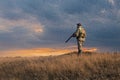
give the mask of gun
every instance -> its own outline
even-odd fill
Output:
[[[74,36],[74,32],[65,42],[66,43]]]

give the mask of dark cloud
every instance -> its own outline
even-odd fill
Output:
[[[37,35],[33,33],[34,34],[30,35],[28,34],[32,33],[30,29],[25,27],[21,27],[21,24],[19,27],[15,27],[11,30],[14,32],[4,32],[0,33],[0,44],[2,45],[0,48],[5,50],[6,46],[8,50],[11,46],[19,48],[40,47],[50,45],[58,45],[64,43],[64,40],[68,37],[75,31],[76,25],[74,25],[78,22],[81,22],[87,31],[87,40],[85,45],[88,46],[93,47],[110,47],[110,48],[114,47],[119,50],[120,48],[120,38],[118,34],[120,34],[120,1],[118,0],[112,0],[115,2],[113,3],[112,3],[108,0],[82,0],[64,0],[66,1],[58,0],[55,1],[51,0],[16,0],[6,0],[0,0],[0,10],[1,8],[0,15],[0,20],[4,18],[6,20],[8,20],[12,22],[11,20],[16,21],[23,19],[27,20],[32,19],[28,17],[34,17],[37,21],[45,26],[44,29],[44,33],[42,36],[38,34]],[[75,43],[75,41],[71,41],[71,43]],[[8,25],[7,27],[12,27]],[[5,47],[3,46],[6,45]]]
[[[0,45],[1,43],[0,49],[6,49],[4,50],[8,49],[6,50],[12,49],[21,48],[25,48],[26,47],[27,49],[28,45],[27,43],[26,45],[26,42],[28,38],[27,39],[28,32],[25,28],[21,27],[16,27],[12,29],[11,32],[7,32],[3,33],[5,32],[0,33]]]
[[[108,2],[107,0],[100,0],[98,1],[94,0],[90,1],[86,0],[77,0],[71,1],[67,0],[62,2],[64,3],[60,6],[63,6],[65,8],[61,8],[65,11],[63,12],[67,12],[69,14],[81,14],[81,15],[85,13],[93,13],[94,12],[99,13],[100,10],[104,8],[105,9],[110,9],[112,7]]]

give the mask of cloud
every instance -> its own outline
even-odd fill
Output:
[[[108,0],[109,4],[110,2],[112,6],[113,5],[114,6],[115,5],[115,1],[113,0]]]
[[[44,24],[43,26],[40,22],[36,21],[36,19],[32,17],[29,17],[29,19],[23,19],[15,20],[11,20],[0,18],[0,42],[1,46],[0,48],[1,50],[5,48],[6,49],[22,48],[26,48],[24,47],[29,48],[30,46],[33,47],[28,43],[31,41],[35,41],[39,40],[40,41],[38,38],[38,36],[42,36],[44,33]]]
[[[68,37],[75,31],[76,27],[76,23],[81,22],[87,31],[87,40],[85,45],[87,46],[91,46],[95,47],[99,46],[104,47],[110,47],[115,46],[113,47],[119,48],[119,41],[120,37],[116,34],[120,34],[119,30],[120,30],[119,25],[120,27],[120,1],[118,0],[91,0],[93,1],[85,0],[64,0],[66,1],[58,0],[55,1],[51,0],[48,1],[44,0],[6,0],[0,0],[0,45],[3,45],[0,47],[1,51],[3,49],[10,49],[12,45],[13,46],[12,48],[23,48],[44,47],[49,46],[51,47],[55,45],[57,46],[64,45],[64,40]],[[71,44],[75,44],[75,40],[71,40]]]
[[[24,19],[15,20],[11,20],[0,18],[0,30],[4,32],[6,31],[10,31],[11,33],[12,29],[12,28],[19,27],[23,27],[29,29],[30,31],[39,32],[43,32],[43,28],[44,26],[40,24],[42,23],[37,22],[34,18]]]

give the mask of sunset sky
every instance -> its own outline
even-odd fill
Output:
[[[49,49],[60,49],[66,52],[66,49],[71,48],[76,45],[76,43],[75,39],[71,39],[71,41],[70,42],[66,44],[64,43],[67,38],[76,30],[76,25],[78,22],[82,23],[83,27],[85,28],[87,32],[87,36],[86,41],[84,46],[90,48],[90,47],[94,48],[93,47],[97,48],[101,50],[112,51],[120,51],[120,0],[0,0],[0,50],[1,54],[5,54],[1,52],[18,51],[31,50],[38,49],[42,50]]]

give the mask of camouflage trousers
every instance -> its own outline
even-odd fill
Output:
[[[82,49],[84,41],[82,41],[78,39],[77,39],[78,51],[78,55],[82,53]]]

